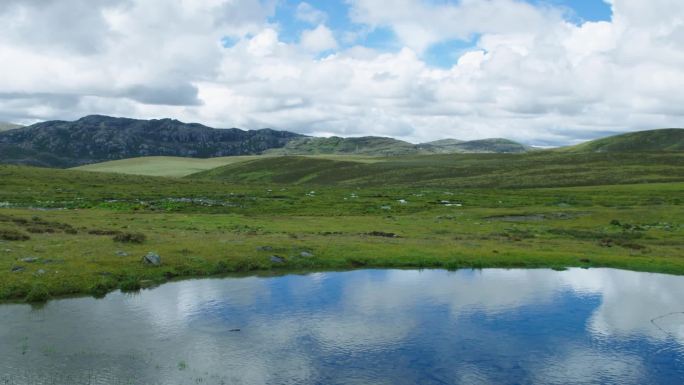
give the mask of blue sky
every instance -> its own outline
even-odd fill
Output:
[[[370,30],[368,26],[354,23],[349,16],[350,8],[348,2],[344,0],[309,0],[305,2],[315,9],[322,11],[326,15],[322,23],[332,30],[340,43],[340,49],[348,48],[354,44],[389,52],[398,51],[403,47],[390,27],[381,26]],[[567,20],[579,24],[588,21],[611,21],[611,6],[602,0],[525,0],[536,7],[556,7],[565,10]],[[297,0],[282,0],[277,4],[275,13],[270,21],[278,26],[281,40],[290,43],[298,42],[303,31],[311,28],[313,24],[297,19],[297,9],[303,1]],[[453,66],[462,53],[473,47],[476,42],[478,36],[473,36],[469,39],[463,40],[454,39],[435,44],[422,54],[422,58],[427,63],[435,67],[446,68]],[[344,39],[345,34],[350,32],[360,32],[362,37],[352,42]],[[431,0],[429,2],[443,4],[457,4],[458,0]]]

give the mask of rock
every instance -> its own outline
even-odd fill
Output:
[[[150,252],[142,258],[144,264],[150,265],[157,266],[161,265],[161,257],[157,254],[153,252]]]
[[[307,251],[304,251],[300,253],[300,257],[306,258],[310,258],[315,256],[311,253]]]
[[[46,274],[46,271],[44,269],[40,269],[34,274],[38,275],[42,275]]]
[[[273,249],[273,247],[269,246],[260,246],[255,249],[258,251],[272,251]]]
[[[126,257],[130,255],[128,253],[124,251],[119,250],[115,252],[116,255],[122,257]]]
[[[34,263],[38,261],[39,259],[40,258],[33,257],[29,257],[27,258],[22,258],[21,261],[27,263]]]
[[[278,256],[272,255],[274,256],[270,256],[270,261],[273,263],[281,264],[285,262],[284,258]]]
[[[24,267],[20,266],[15,266],[11,268],[11,272],[15,273],[19,272],[23,272],[25,269]]]
[[[8,253],[12,252],[12,249],[4,249],[5,254],[6,253]]]

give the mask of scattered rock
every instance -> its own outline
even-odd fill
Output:
[[[255,249],[258,251],[273,251],[273,247],[269,246],[260,246]]]
[[[19,272],[23,272],[25,269],[24,267],[20,266],[15,266],[11,268],[11,272],[15,273]]]
[[[150,252],[142,258],[144,264],[150,265],[157,266],[161,265],[161,257],[157,254],[153,252]]]
[[[128,253],[124,251],[119,250],[115,252],[116,255],[122,257],[126,257],[130,255]]]
[[[285,262],[284,258],[281,258],[283,257],[272,255],[274,256],[270,256],[270,261],[273,263],[281,264]]]
[[[28,257],[26,258],[22,258],[21,261],[27,263],[34,263],[38,261],[40,259],[36,257]]]
[[[305,258],[309,258],[314,257],[314,253],[313,255],[312,253],[307,251],[304,251],[300,253],[299,256]]]

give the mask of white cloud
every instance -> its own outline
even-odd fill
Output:
[[[327,14],[324,12],[314,7],[308,3],[302,2],[297,6],[296,13],[296,17],[297,19],[308,23],[314,25],[323,24],[327,19]]]
[[[393,30],[403,48],[391,53],[360,46],[340,49],[334,36],[349,36],[354,31],[330,30],[313,8],[298,13],[318,27],[302,32],[299,43],[286,43],[279,25],[269,22],[275,11],[276,1],[238,0],[108,0],[92,4],[83,0],[7,0],[0,5],[0,119],[26,123],[37,120],[77,118],[90,112],[146,118],[167,116],[221,127],[276,128],[314,134],[361,135],[389,135],[415,141],[452,137],[458,138],[507,137],[535,144],[562,144],[612,132],[684,125],[684,3],[677,0],[612,0],[613,20],[576,24],[566,21],[562,10],[513,0],[464,0],[456,3],[398,0],[390,7],[382,0],[350,0],[352,18],[369,30],[379,26]],[[422,52],[433,44],[454,39],[471,39],[474,45],[450,68],[434,68],[425,63]],[[237,42],[227,49],[220,44],[226,36]],[[330,50],[336,52],[321,59],[318,54]]]
[[[324,25],[320,25],[312,30],[306,30],[302,32],[301,41],[301,46],[308,51],[318,52],[335,49],[339,46],[331,30]]]
[[[455,4],[444,2],[433,2],[417,0],[395,0],[389,7],[387,2],[382,0],[350,0],[352,18],[358,22],[375,26],[390,26],[405,45],[419,52],[438,42],[453,39],[469,40],[474,34],[495,33],[532,33],[555,23],[561,20],[561,12],[553,8],[540,8],[523,1],[511,0],[464,0]]]

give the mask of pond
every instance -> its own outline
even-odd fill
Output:
[[[81,298],[52,301],[40,308],[23,305],[0,305],[0,384],[487,384],[680,384],[684,376],[684,284],[684,277],[603,269],[571,269],[566,271],[485,269],[481,270],[364,270],[298,275],[191,280],[171,283],[135,294],[112,293],[103,299]]]

